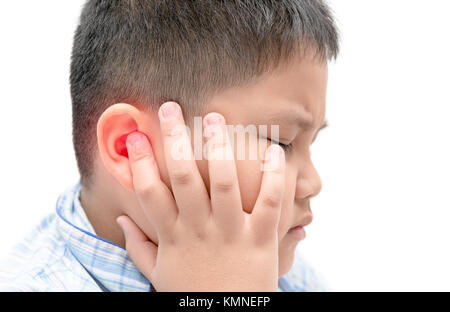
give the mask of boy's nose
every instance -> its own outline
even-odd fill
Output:
[[[302,199],[311,198],[318,195],[322,188],[322,183],[320,177],[317,172],[313,167],[309,174],[305,175],[300,175],[297,180],[296,193],[295,198]]]

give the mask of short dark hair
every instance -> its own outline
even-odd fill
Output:
[[[93,161],[96,154],[96,124],[103,111],[114,103],[126,102],[144,110],[155,110],[168,99],[178,102],[187,116],[201,112],[208,98],[220,90],[245,84],[302,51],[313,48],[318,56],[325,61],[336,57],[339,49],[338,31],[329,8],[323,0],[88,0],[84,5],[74,39],[71,62],[70,83],[71,87],[74,147],[82,185],[88,187],[93,171]]]

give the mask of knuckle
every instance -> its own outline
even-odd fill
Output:
[[[230,150],[230,147],[228,143],[224,142],[209,142],[208,144],[208,148],[207,150],[208,154],[207,156],[208,160],[231,160],[233,156]]]
[[[226,150],[228,147],[228,143],[224,141],[220,140],[215,140],[217,141],[210,141],[209,148],[210,146],[211,151],[219,151]]]
[[[222,193],[231,193],[231,190],[232,192],[234,186],[232,182],[228,181],[220,181],[213,184],[214,191]]]
[[[273,171],[276,174],[282,176],[284,175],[285,171],[284,167],[283,167],[279,165],[275,166],[275,167]]]
[[[161,127],[161,133],[163,137],[170,137],[171,135],[171,128],[167,127]]]
[[[133,160],[134,162],[138,162],[144,160],[153,160],[152,153],[151,153],[147,151],[140,151],[140,152],[134,155]]]
[[[172,174],[172,182],[178,185],[187,185],[191,183],[193,178],[190,172],[180,171],[181,172],[176,172]]]
[[[176,125],[174,126],[168,126],[162,127],[161,132],[164,137],[171,138],[178,138],[183,136],[185,132],[185,126],[181,125]]]
[[[201,241],[206,241],[207,236],[205,232],[203,230],[199,229],[193,229],[191,232],[192,237],[197,241],[203,242]]]
[[[267,173],[272,174],[273,174],[273,178],[280,179],[281,179],[280,176],[284,176],[285,171],[284,168],[276,164],[270,163],[264,167],[264,168]]]
[[[147,198],[152,196],[155,193],[158,186],[157,183],[151,182],[153,181],[146,181],[148,182],[144,185],[142,185],[135,187],[135,189],[136,193],[140,195],[139,196]]]
[[[190,237],[188,238],[193,242],[203,242],[207,240],[209,231],[207,225],[201,226],[199,224],[195,224],[188,222],[185,219],[182,226],[182,230],[178,233],[174,240],[177,241],[182,241],[186,239],[186,237]]]
[[[273,194],[266,195],[263,200],[263,204],[268,207],[273,208],[277,208],[281,205],[282,197],[280,194],[276,193],[271,193]]]

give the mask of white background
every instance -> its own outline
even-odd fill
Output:
[[[449,177],[450,173],[449,113],[450,29],[450,4],[447,0],[421,1],[402,0],[342,1],[330,1],[342,33],[342,52],[337,62],[330,66],[330,72],[327,115],[331,126],[321,134],[313,149],[313,156],[324,183],[323,191],[312,203],[315,220],[308,230],[308,238],[299,245],[299,250],[322,274],[334,290],[387,290],[450,290],[450,225]],[[1,182],[0,257],[45,215],[52,212],[59,193],[79,179],[71,139],[71,107],[68,80],[72,39],[83,0],[0,1],[0,77],[1,99],[0,129],[1,155],[0,168]]]

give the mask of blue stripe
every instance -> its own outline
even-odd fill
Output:
[[[79,181],[75,186],[67,190],[59,196],[56,202],[56,212],[47,217],[19,244],[12,251],[6,260],[0,262],[0,291],[99,291],[122,291],[126,290],[153,291],[153,286],[139,271],[127,255],[125,248],[96,235],[86,216],[78,198],[81,187]],[[278,290],[283,291],[321,291],[325,289],[313,270],[302,258],[298,258],[289,272],[278,280]]]
[[[78,227],[74,225],[66,219],[63,217],[58,208],[59,208],[57,205],[56,211],[57,215],[65,222],[69,225],[85,234],[104,242],[112,245],[122,249],[123,250],[127,250],[121,246],[107,240],[103,238],[93,234]]]

